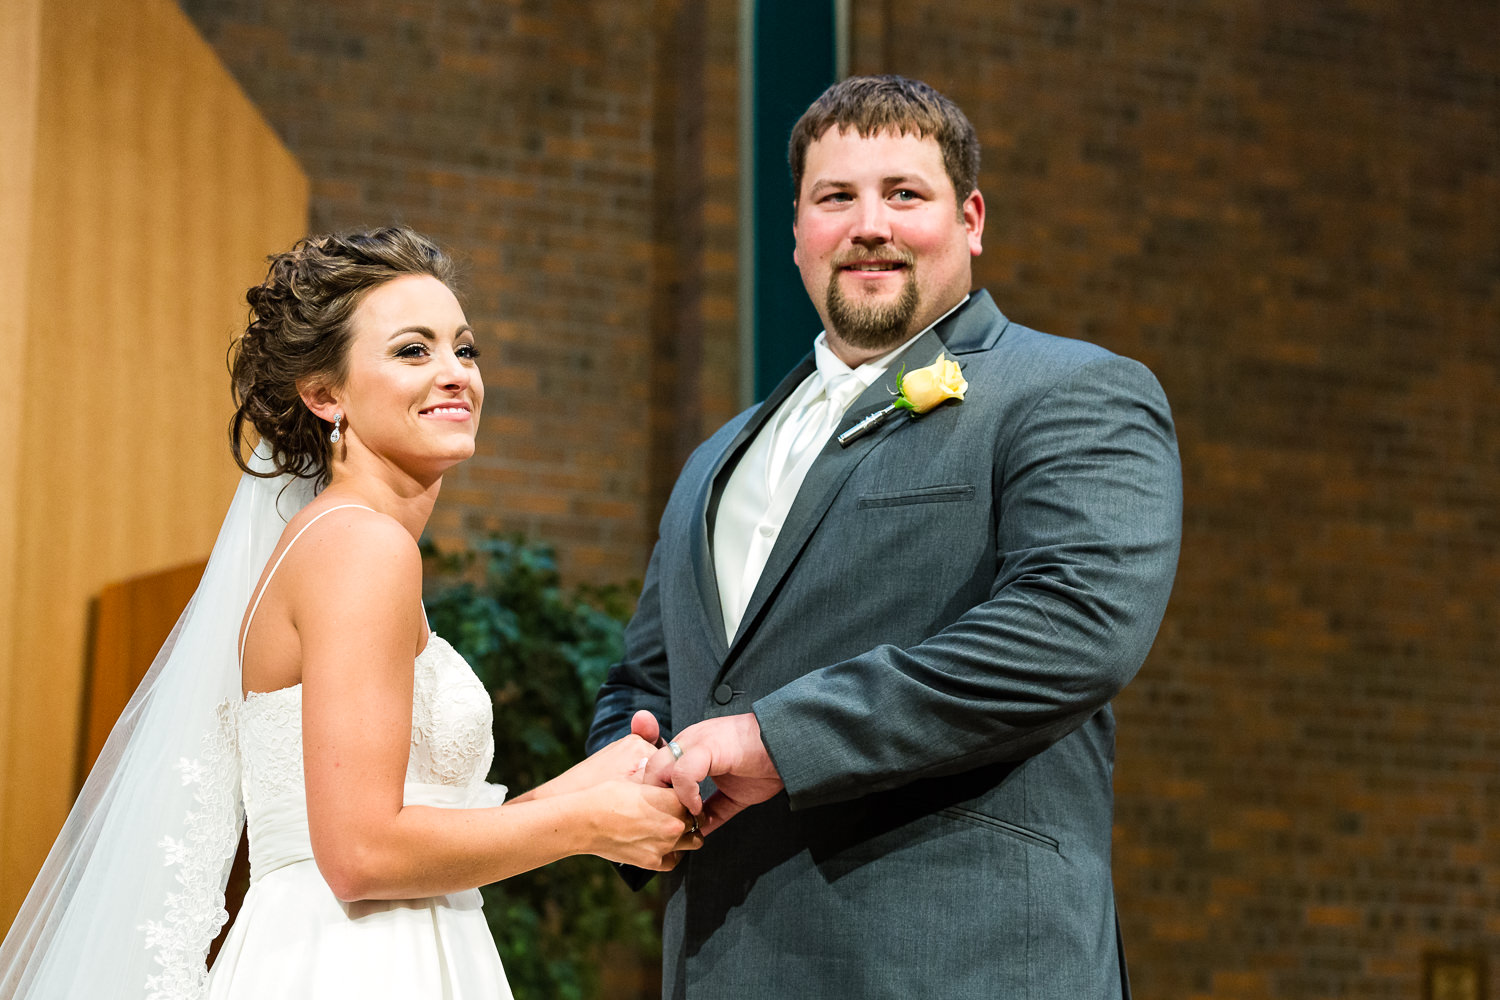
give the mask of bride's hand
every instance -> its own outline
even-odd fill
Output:
[[[640,782],[644,771],[644,762],[656,749],[638,736],[630,735],[611,743],[558,776],[530,791],[515,797],[511,801],[537,800],[559,795],[585,791],[603,782],[624,779]]]
[[[623,777],[641,781],[645,772],[645,765],[659,745],[659,728],[653,715],[645,710],[636,713],[632,721],[632,733],[606,746],[558,776],[533,789],[512,798],[512,802],[542,799],[557,795],[583,791],[601,783]]]
[[[655,747],[638,736],[630,735],[617,740],[601,749],[565,772],[565,777],[578,782],[578,787],[582,788],[623,777],[639,781],[644,773],[644,764],[655,751]]]
[[[603,748],[564,774],[568,788],[574,790],[624,775],[639,781],[644,777],[646,763],[659,747],[663,745],[657,720],[649,711],[637,711],[632,719],[631,734]]]
[[[642,785],[638,777],[606,781],[587,792],[591,807],[589,815],[596,828],[597,841],[592,852],[611,861],[663,872],[675,868],[683,852],[699,849],[703,842],[693,817],[684,809],[671,789]]]

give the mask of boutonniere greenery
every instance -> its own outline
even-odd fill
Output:
[[[896,384],[896,398],[887,406],[870,414],[839,435],[837,439],[840,445],[846,447],[860,437],[876,429],[898,410],[907,410],[914,417],[920,416],[950,399],[963,400],[968,385],[957,362],[942,355],[929,366],[907,373],[904,366],[898,374]]]

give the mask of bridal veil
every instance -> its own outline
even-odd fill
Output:
[[[116,724],[0,950],[0,997],[36,1000],[70,997],[188,1000],[205,994],[207,949],[225,922],[224,890],[243,820],[233,718],[242,691],[236,644],[242,616],[261,573],[287,521],[314,496],[311,480],[242,476],[197,591]],[[271,467],[260,449],[250,464],[259,472]]]

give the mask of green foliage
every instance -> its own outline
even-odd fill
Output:
[[[905,396],[904,381],[905,363],[897,373],[896,386],[897,397],[893,400],[892,405],[898,408],[910,410],[913,414],[917,413],[915,405]]]
[[[432,627],[467,659],[494,699],[496,755],[489,779],[506,785],[517,794],[561,773],[581,758],[596,693],[623,650],[623,629],[629,613],[627,593],[619,587],[562,589],[551,551],[514,537],[498,537],[477,543],[469,552],[438,555],[428,547],[430,584],[425,601]],[[649,902],[631,894],[609,864],[598,858],[574,857],[484,888],[485,913],[516,996],[585,1000],[598,995],[600,947],[608,943],[622,944],[653,958],[660,955],[660,940]]]

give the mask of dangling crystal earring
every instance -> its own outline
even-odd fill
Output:
[[[329,437],[330,442],[336,444],[341,439],[340,424],[342,420],[342,413],[335,413],[334,425]]]

